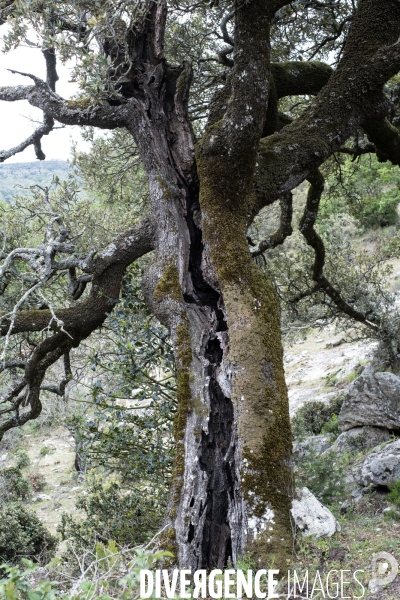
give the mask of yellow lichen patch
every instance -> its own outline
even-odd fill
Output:
[[[172,198],[172,194],[170,189],[167,183],[159,176],[157,179],[161,189],[163,196],[164,200],[171,200]]]
[[[172,557],[164,558],[161,565],[165,568],[172,568],[176,562],[175,558],[177,554],[176,533],[174,529],[170,527],[163,532],[160,537],[159,540],[160,547],[165,551],[169,552],[174,556]]]
[[[201,400],[199,395],[196,395],[193,399],[192,397],[191,405],[194,411],[198,416],[203,417],[204,417],[208,416],[209,412],[209,411],[207,407]],[[201,428],[200,428],[198,433],[202,431]]]
[[[84,110],[88,108],[92,105],[92,100],[88,97],[82,97],[84,98],[73,99],[68,101],[67,104],[68,108],[73,109],[79,109]]]

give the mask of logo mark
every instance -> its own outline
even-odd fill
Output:
[[[394,581],[398,573],[398,563],[394,556],[386,552],[383,551],[376,554],[374,554],[372,562],[372,578],[369,582],[369,590],[374,593],[383,589],[383,587]]]

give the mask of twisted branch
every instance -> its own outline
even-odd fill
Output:
[[[12,383],[10,388],[0,400],[2,407],[0,415],[9,415],[0,425],[0,440],[6,431],[38,417],[42,409],[40,394],[43,389],[59,396],[64,396],[66,386],[72,377],[69,352],[101,325],[118,301],[122,279],[126,269],[133,261],[151,251],[154,246],[154,227],[151,220],[147,218],[118,237],[101,252],[83,257],[72,256],[66,260],[57,262],[55,258],[58,251],[73,253],[74,247],[65,241],[66,234],[58,217],[52,219],[46,230],[45,242],[34,249],[18,249],[6,257],[1,270],[5,274],[14,260],[23,260],[31,266],[35,273],[41,273],[42,277],[33,287],[41,292],[41,286],[68,264],[72,265],[71,270],[75,270],[75,283],[87,285],[91,279],[91,289],[86,299],[70,308],[56,309],[44,298],[47,310],[21,310],[22,305],[32,288],[19,300],[11,313],[0,314],[0,336],[6,336],[6,346],[0,372],[13,374],[17,368],[25,370],[23,377]],[[12,335],[29,331],[43,332],[45,339],[37,344],[26,360],[18,359],[5,360],[5,352]],[[64,369],[65,375],[58,385],[42,385],[47,369],[64,355]],[[76,299],[78,290],[75,284],[70,291]],[[76,277],[76,268],[84,269],[86,273]],[[55,236],[55,223],[59,225],[60,235]]]
[[[310,184],[306,205],[300,224],[299,229],[309,246],[313,248],[315,257],[312,269],[312,280],[317,283],[313,288],[302,293],[291,300],[292,303],[296,303],[302,299],[316,292],[323,290],[331,299],[340,311],[347,315],[356,321],[361,323],[376,331],[378,330],[378,324],[369,319],[367,315],[355,309],[347,302],[342,297],[339,292],[329,281],[324,275],[325,255],[325,247],[322,239],[314,228],[318,213],[320,201],[324,188],[324,178],[318,169],[307,178]]]
[[[285,239],[292,234],[293,230],[292,226],[293,206],[293,196],[291,191],[280,199],[280,224],[278,230],[275,232],[265,240],[261,241],[256,249],[251,251],[251,253],[254,258],[260,255],[268,249],[272,249],[284,243]]]
[[[53,129],[55,124],[54,119],[46,114],[44,114],[42,124],[29,136],[22,142],[16,146],[8,150],[0,151],[0,163],[21,152],[33,144],[36,157],[39,160],[45,160],[45,155],[41,147],[41,141],[44,136],[49,134]],[[46,63],[46,84],[54,93],[56,88],[56,83],[59,78],[56,69],[56,56],[54,48],[50,48],[43,51],[43,55]],[[24,95],[24,86],[18,86],[16,92],[17,99],[21,99]],[[17,73],[15,70],[10,72]]]

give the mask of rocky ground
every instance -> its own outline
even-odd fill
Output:
[[[356,378],[364,366],[370,362],[376,346],[375,342],[367,343],[363,341],[352,343],[343,343],[343,333],[334,333],[334,326],[310,334],[306,340],[300,341],[285,349],[285,371],[289,394],[290,413],[294,414],[302,405],[311,400],[326,400],[337,394],[338,390],[346,387],[352,380]]]
[[[295,443],[297,461],[309,453],[310,475],[318,462],[334,472],[336,462],[340,460],[345,472],[342,481],[338,481],[342,494],[341,501],[330,507],[334,514],[324,514],[325,508],[305,490],[298,492],[299,501],[295,518],[296,524],[305,535],[314,534],[314,539],[305,537],[300,544],[295,567],[301,574],[307,567],[312,574],[319,570],[323,576],[330,570],[363,570],[362,580],[365,590],[353,588],[348,590],[349,597],[363,597],[372,600],[394,600],[400,598],[400,575],[390,581],[390,559],[400,564],[400,514],[394,520],[388,516],[393,507],[388,500],[388,485],[400,480],[400,439],[396,437],[400,429],[400,378],[390,373],[375,372],[370,363],[375,347],[373,343],[342,343],[342,338],[326,330],[286,350],[285,360],[291,413],[295,414],[305,403],[317,400],[326,402],[342,393],[345,399],[340,412],[338,422],[341,433],[312,436]],[[381,564],[384,572],[377,578],[383,580],[374,583],[374,564]],[[308,589],[311,595],[312,585]],[[382,553],[389,553],[389,558]]]

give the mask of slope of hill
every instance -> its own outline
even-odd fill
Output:
[[[28,188],[33,185],[37,184],[43,186],[48,186],[56,175],[61,179],[66,179],[71,170],[70,164],[66,161],[56,160],[43,161],[3,164],[0,165],[0,201],[11,201],[16,193],[23,193],[23,188]]]

